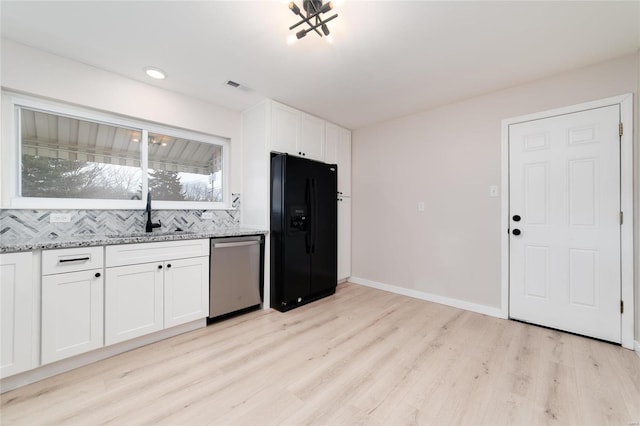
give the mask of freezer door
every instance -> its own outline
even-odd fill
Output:
[[[305,163],[296,158],[285,155],[279,155],[272,158],[271,263],[271,306],[277,309],[287,309],[287,306],[308,295],[310,287],[310,225],[308,216],[310,197],[310,180],[306,174]]]

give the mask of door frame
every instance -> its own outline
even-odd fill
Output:
[[[621,228],[621,297],[624,302],[624,311],[621,315],[621,343],[623,347],[634,350],[634,243],[633,238],[634,232],[633,181],[633,96],[630,92],[622,95],[526,115],[514,117],[502,120],[501,175],[502,195],[501,204],[501,317],[509,319],[509,269],[510,265],[509,204],[509,126],[514,124],[558,116],[608,106],[619,105],[623,130],[620,149],[621,199],[621,209],[625,216]]]

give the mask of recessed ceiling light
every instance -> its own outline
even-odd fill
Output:
[[[161,70],[157,68],[151,67],[147,67],[144,69],[147,75],[155,79],[163,79],[166,77],[165,73]]]

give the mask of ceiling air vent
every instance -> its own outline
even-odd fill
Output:
[[[226,83],[228,86],[239,89],[245,91],[249,91],[251,90],[247,87],[237,82],[230,80],[229,79]]]

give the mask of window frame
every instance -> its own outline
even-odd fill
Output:
[[[3,208],[19,209],[66,210],[84,209],[91,210],[140,210],[146,207],[148,188],[148,133],[155,133],[222,146],[222,178],[223,202],[191,201],[170,201],[154,200],[152,195],[152,208],[172,210],[210,210],[231,208],[231,198],[229,180],[230,172],[229,149],[229,139],[221,137],[133,118],[92,110],[84,107],[74,106],[24,95],[9,93],[2,91],[2,131],[0,169],[2,180],[0,191]],[[24,197],[20,195],[21,177],[21,108],[114,126],[141,131],[142,136],[140,143],[140,159],[142,175],[142,196],[140,200],[125,200],[78,198]]]

